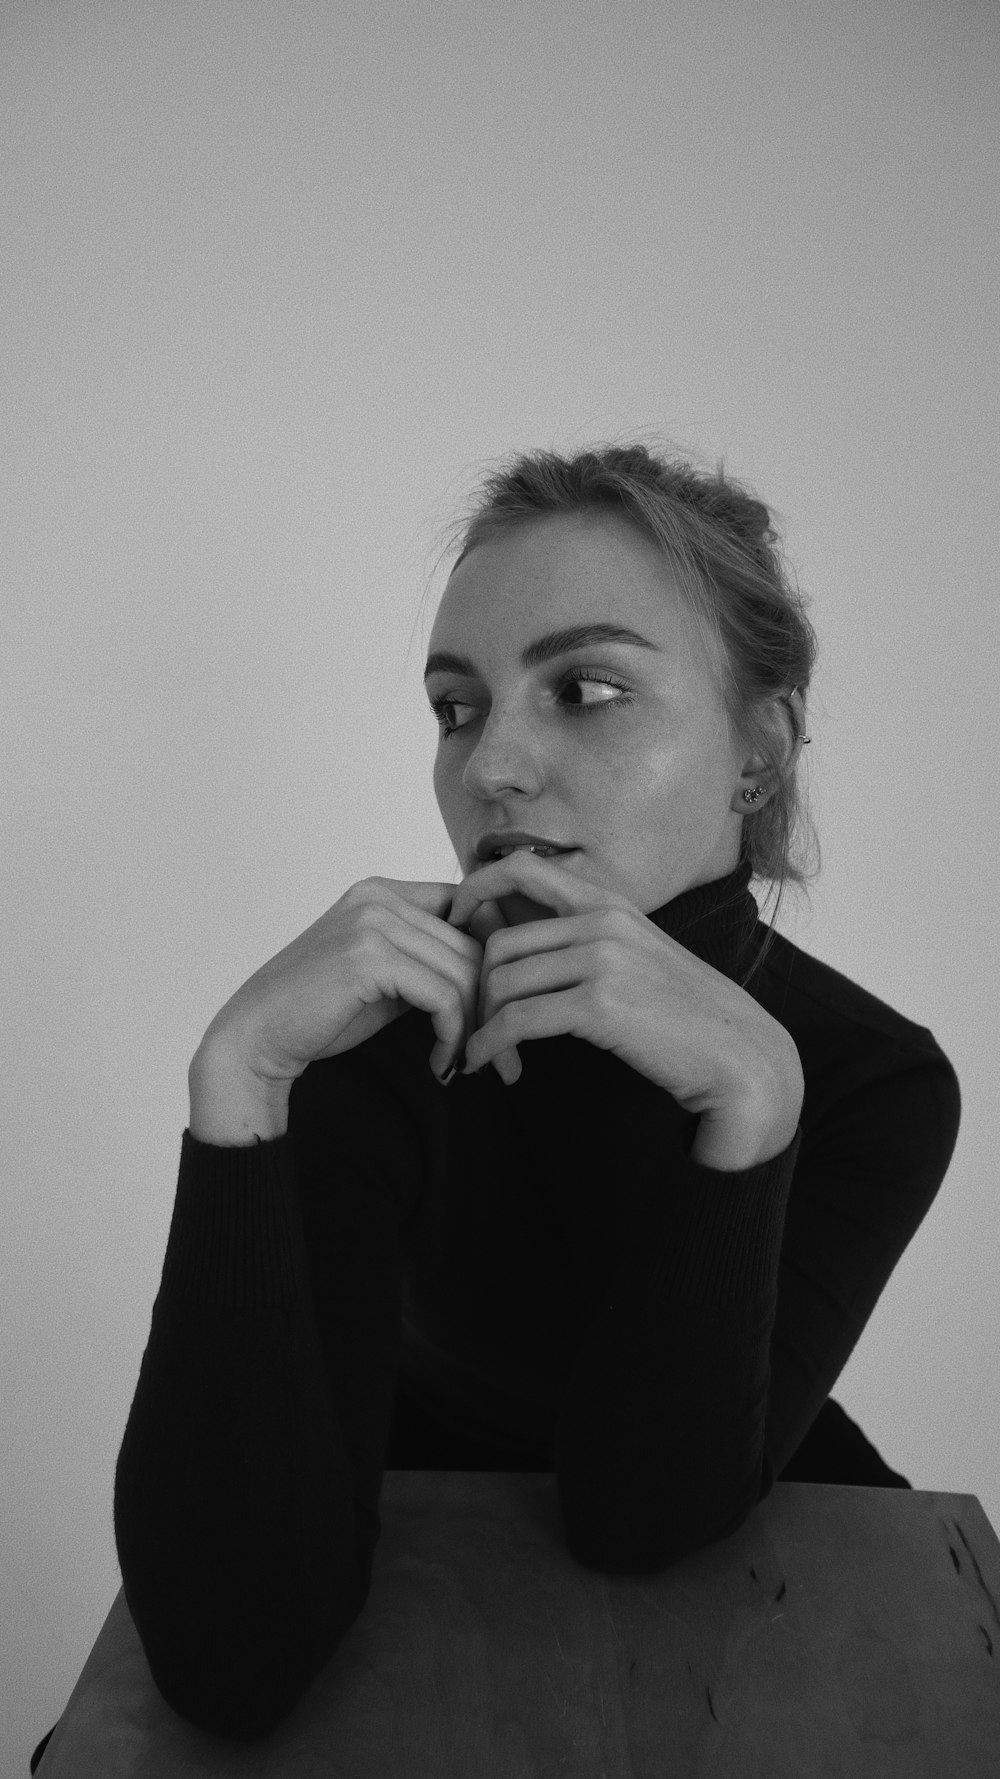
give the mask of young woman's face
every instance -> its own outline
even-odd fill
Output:
[[[434,770],[435,795],[464,876],[481,868],[475,844],[490,829],[519,828],[577,850],[555,862],[562,869],[620,893],[646,914],[690,888],[729,873],[738,864],[743,789],[754,783],[753,762],[740,760],[727,739],[720,689],[697,627],[661,554],[637,528],[613,515],[559,515],[533,519],[472,550],[451,574],[433,624],[426,689],[431,702],[447,701],[439,717],[455,733],[441,735]],[[593,622],[633,629],[651,645],[594,641],[526,666],[523,652],[550,632]],[[549,912],[519,893],[499,901],[508,925]],[[434,666],[441,652],[465,658],[465,666]]]

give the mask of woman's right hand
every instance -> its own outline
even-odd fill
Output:
[[[355,1047],[414,1006],[429,1013],[438,1039],[430,1054],[430,1066],[439,1077],[460,1057],[475,1027],[483,948],[478,939],[448,924],[447,917],[456,885],[372,877],[354,883],[321,917],[247,979],[210,1022],[198,1052],[221,1046],[263,1084],[270,1097],[291,1085],[312,1060],[334,1056]],[[494,1059],[503,1080],[513,1081],[521,1070],[515,1049]]]

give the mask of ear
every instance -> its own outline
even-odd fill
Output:
[[[757,718],[769,732],[775,754],[784,772],[790,767],[801,745],[801,732],[804,725],[804,711],[799,693],[795,695],[790,709],[788,694],[783,693],[761,702],[757,707]],[[762,786],[769,792],[775,788],[774,774],[769,763],[759,751],[754,750],[746,756],[732,807],[743,814],[748,813],[741,797],[744,790]]]

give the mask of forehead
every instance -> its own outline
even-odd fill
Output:
[[[550,515],[518,523],[509,530],[475,547],[454,569],[445,588],[432,631],[431,647],[466,646],[478,636],[522,642],[538,628],[604,618],[629,624],[661,647],[690,643],[693,620],[669,562],[654,541],[627,520],[610,514]]]

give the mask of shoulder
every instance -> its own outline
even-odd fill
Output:
[[[953,1065],[932,1031],[842,972],[775,932],[769,951],[748,990],[791,1034],[799,1052],[813,1126],[834,1106],[854,1105],[873,1136],[872,1119],[884,1108],[887,1125],[905,1118],[915,1141],[930,1141],[949,1157],[956,1141],[961,1111],[960,1085]]]
[[[894,1047],[916,1054],[944,1054],[931,1031],[842,972],[775,932],[768,953],[748,990],[779,1021],[806,1034],[815,1031],[826,1034],[830,1042]]]

